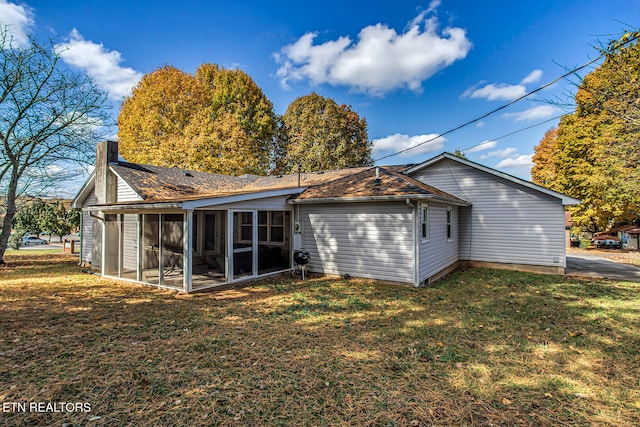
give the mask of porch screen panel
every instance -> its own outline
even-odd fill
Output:
[[[118,276],[119,274],[120,255],[121,251],[120,232],[120,223],[118,219],[119,216],[114,214],[105,215],[105,248],[102,249],[105,251],[105,257],[104,274],[111,276]]]
[[[122,253],[120,273],[120,277],[135,280],[137,279],[138,251],[138,237],[137,220],[138,216],[135,214],[124,214],[122,217],[122,224],[121,228],[122,234]]]
[[[156,214],[147,214],[142,216],[142,258],[141,262],[142,274],[142,281],[148,283],[158,285],[160,280],[159,271],[160,273],[159,252],[159,232],[160,216]]]
[[[254,227],[253,216],[253,212],[233,212],[233,274],[235,278],[246,276],[251,276],[254,274],[253,265],[253,231]]]
[[[291,223],[290,212],[286,211],[258,211],[258,275],[284,270],[291,268],[291,256],[290,252],[291,234]]]
[[[183,240],[184,232],[184,216],[181,214],[166,214],[162,216],[162,263],[163,285],[182,289],[184,277],[183,270],[184,261],[183,258],[183,252],[184,244]]]
[[[210,284],[213,282],[223,283],[227,281],[227,240],[226,236],[227,224],[227,211],[218,211],[208,210],[197,213],[202,220],[202,226],[198,228],[198,233],[194,233],[194,240],[198,240],[199,244],[197,246],[202,250],[194,252],[193,267],[193,273],[200,276],[200,283]]]

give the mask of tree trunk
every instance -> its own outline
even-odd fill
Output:
[[[5,264],[4,255],[7,248],[12,226],[13,219],[16,213],[16,196],[18,184],[18,174],[14,167],[12,172],[6,196],[6,211],[2,226],[2,234],[0,234],[0,265]]]

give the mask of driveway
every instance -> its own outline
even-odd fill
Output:
[[[606,278],[618,280],[632,281],[636,281],[640,282],[640,268],[632,265],[620,263],[611,260],[597,255],[585,254],[568,254],[566,260],[567,264],[566,269],[566,274],[569,275]]]

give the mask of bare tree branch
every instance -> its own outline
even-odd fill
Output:
[[[0,236],[0,264],[6,249],[12,221],[18,207],[18,197],[35,192],[42,192],[59,182],[73,177],[77,172],[68,170],[72,163],[88,163],[92,161],[95,145],[105,131],[102,125],[107,119],[105,108],[107,100],[106,94],[99,89],[85,76],[62,66],[53,40],[43,45],[31,37],[28,47],[15,46],[5,26],[0,28],[0,186],[2,203],[5,213]]]

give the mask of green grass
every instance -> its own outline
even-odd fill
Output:
[[[294,425],[298,426],[337,425],[401,426],[410,425],[640,425],[640,284],[589,280],[484,269],[462,269],[430,288],[414,289],[375,281],[314,278],[301,283],[285,277],[244,288],[213,293],[185,295],[132,284],[112,282],[81,273],[71,257],[22,252],[7,257],[11,265],[0,268],[0,402],[90,402],[92,412],[70,414],[0,413],[0,425],[150,425]]]

